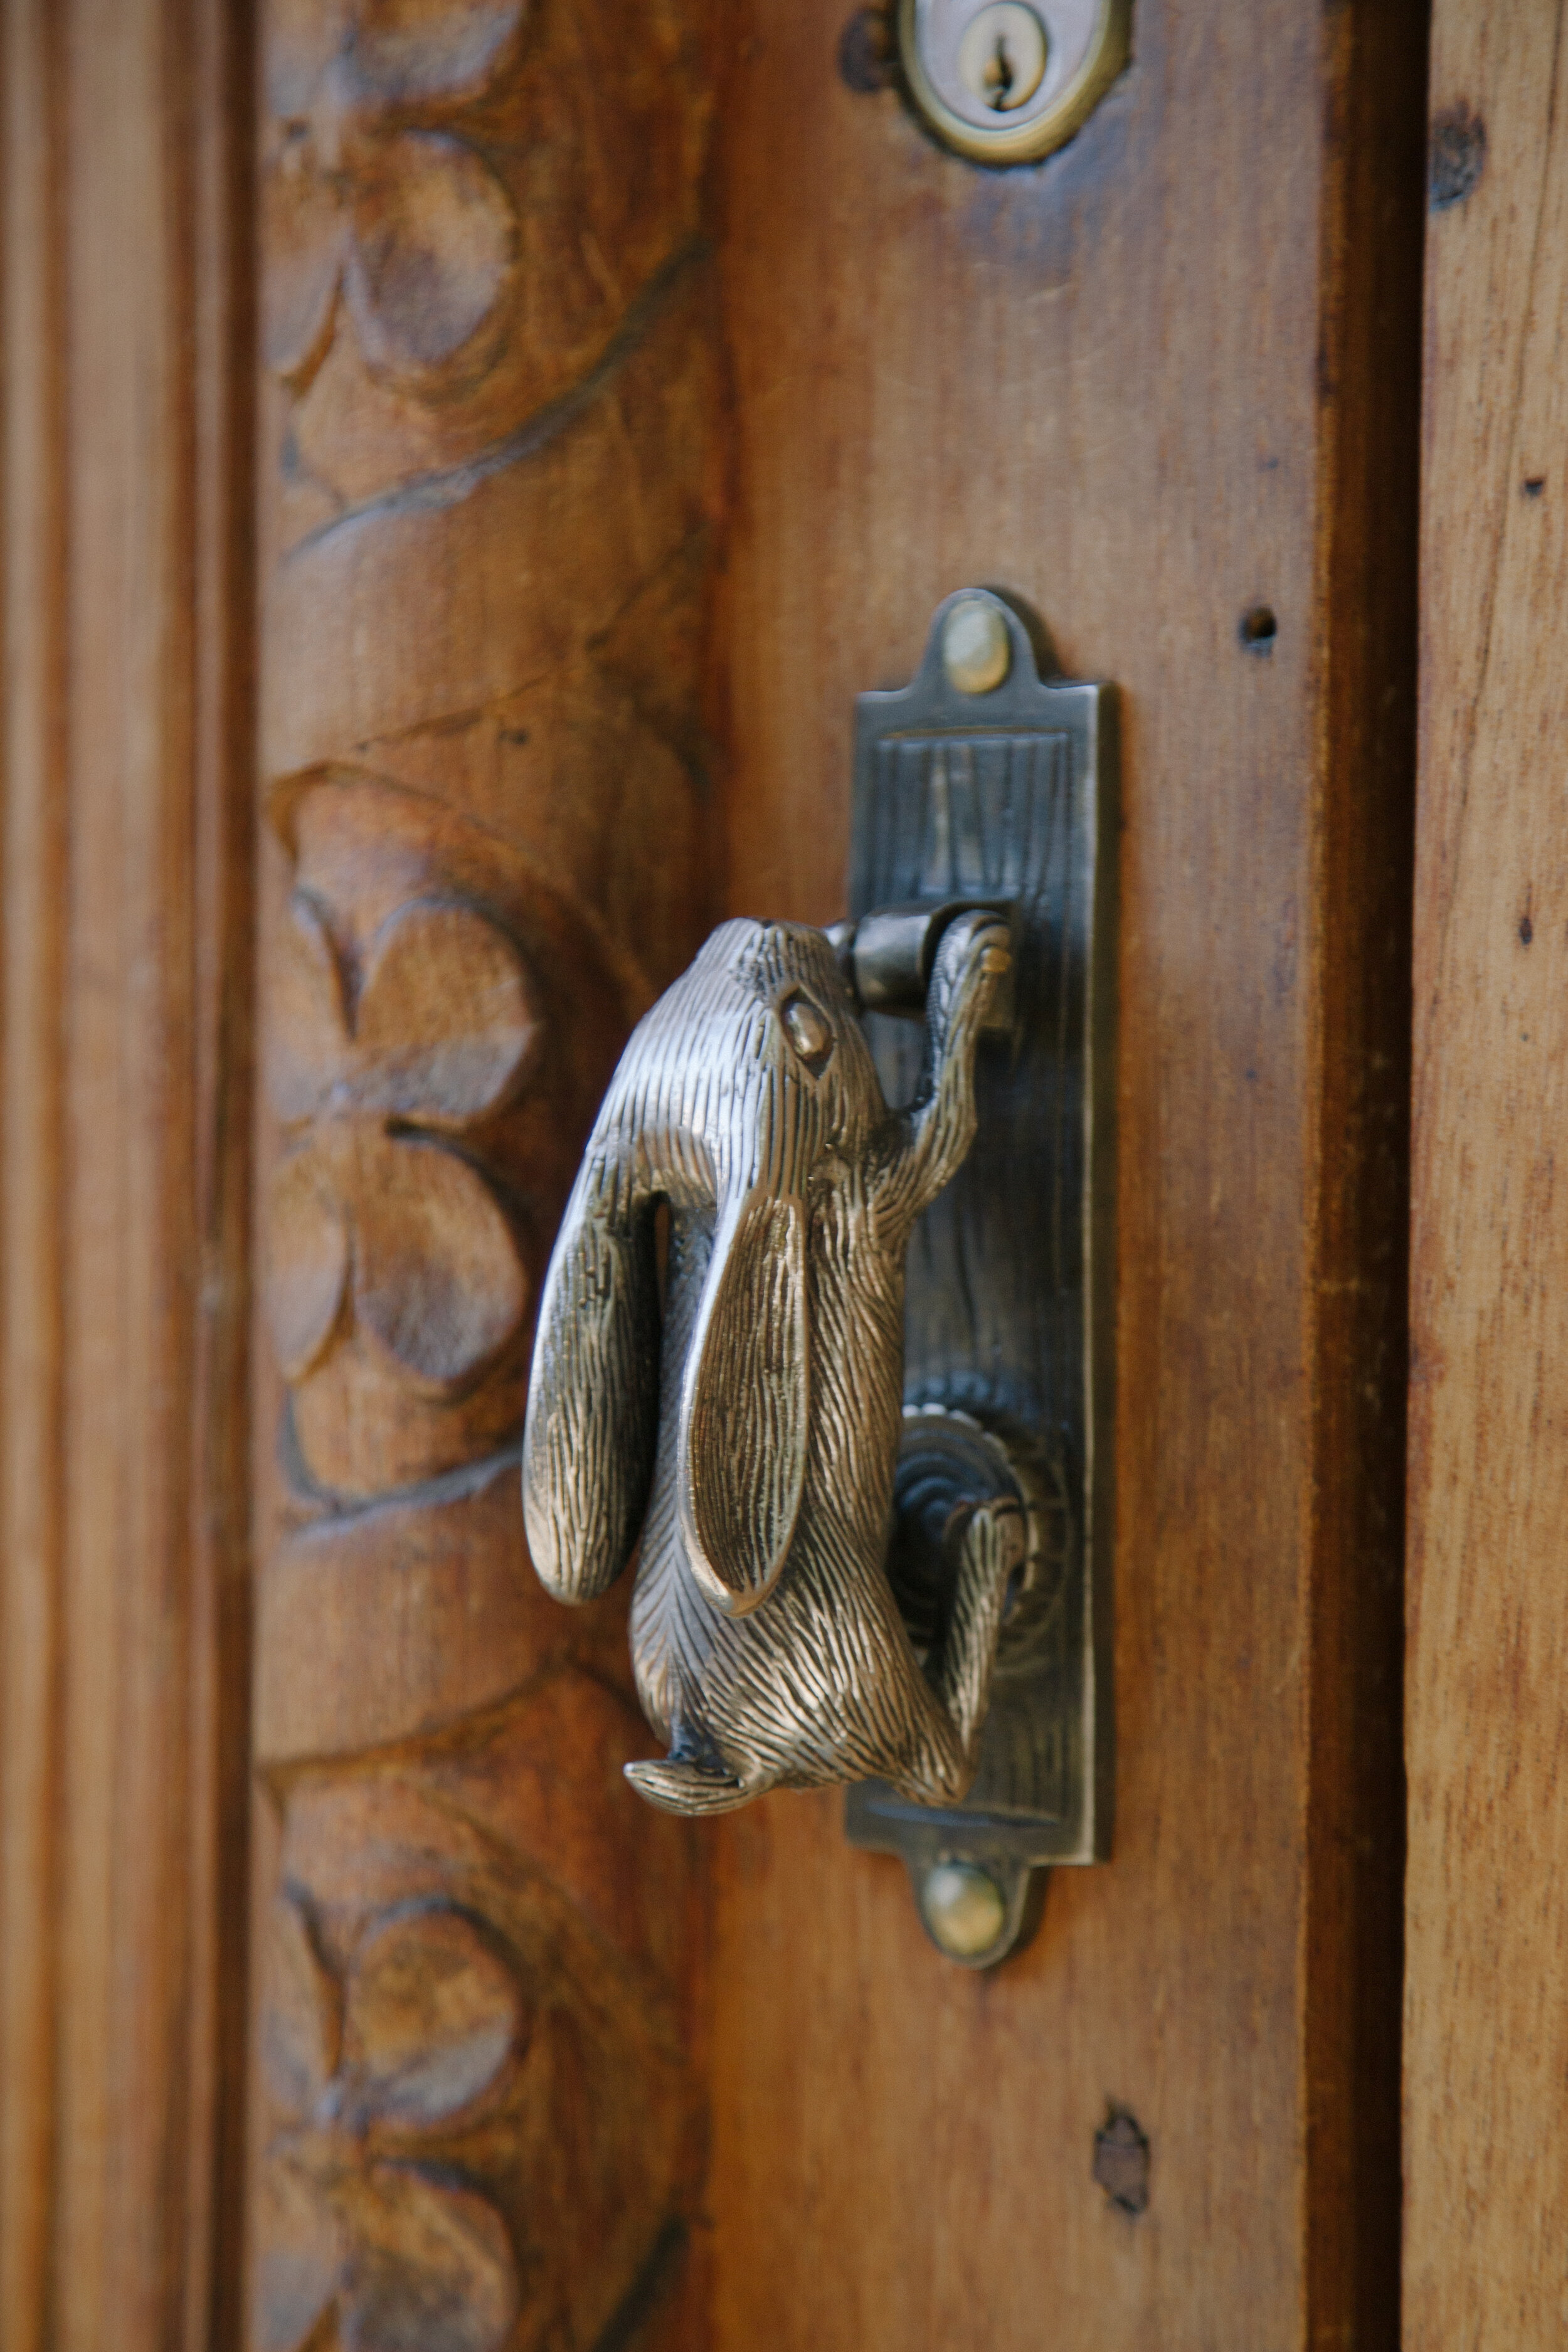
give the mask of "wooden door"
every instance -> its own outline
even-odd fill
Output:
[[[1563,1406],[1563,1208],[1554,1176],[1563,1075],[1564,833],[1562,775],[1568,676],[1562,620],[1565,538],[1563,334],[1568,314],[1563,10],[1550,5],[1443,6],[1435,19],[1423,504],[1421,774],[1415,908],[1408,1715],[1410,1828],[1406,2019],[1406,2333],[1410,2346],[1560,2343],[1568,2316],[1561,2244],[1568,2183],[1561,2089],[1568,2049],[1564,1987],[1562,1533],[1568,1449]]]
[[[1131,60],[1077,137],[1042,164],[992,173],[930,138],[900,88],[886,10],[844,0],[5,0],[3,334],[6,649],[0,1043],[0,2343],[393,2352],[1391,2346],[1400,2334],[1400,1759],[1426,18],[1419,1],[1133,0]],[[654,1816],[620,1777],[650,1751],[631,1693],[623,1606],[567,1613],[547,1600],[523,1551],[516,1468],[533,1303],[593,1108],[630,1025],[728,911],[827,922],[842,912],[856,693],[906,679],[938,601],[990,583],[1027,603],[1068,675],[1108,678],[1121,699],[1114,1845],[1110,1862],[1057,1873],[1026,1950],[985,1976],[933,1952],[896,1863],[849,1849],[837,1796],[773,1796],[721,1825]],[[1552,1913],[1499,1929],[1501,1872],[1516,1851],[1549,1884],[1550,1796],[1525,1803],[1509,1775],[1551,1743],[1550,1097],[1554,670],[1488,670],[1551,591],[1556,16],[1547,0],[1439,1],[1428,293],[1406,2171],[1410,2342],[1546,2343],[1561,2310],[1523,2149],[1550,2168],[1554,2032],[1494,1998],[1505,1965],[1551,1982]],[[1479,1214],[1466,1138],[1519,1160],[1519,1219]],[[1477,1614],[1473,1556],[1518,1569]],[[1472,1020],[1494,982],[1525,1042]],[[1534,2105],[1496,2086],[1528,2043]],[[1096,2162],[1116,2116],[1131,2168]]]

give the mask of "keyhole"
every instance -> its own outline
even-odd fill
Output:
[[[1021,0],[993,0],[971,16],[958,47],[957,62],[960,79],[973,102],[994,114],[1013,113],[1029,101],[1039,88],[1047,69],[1047,40],[1041,16]]]

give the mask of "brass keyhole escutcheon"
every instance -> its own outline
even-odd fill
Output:
[[[973,160],[996,165],[1037,161],[1074,134],[1121,71],[1127,59],[1131,0],[900,0],[899,37],[908,88],[922,117],[946,144]]]

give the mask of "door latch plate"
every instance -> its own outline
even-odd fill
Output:
[[[847,1833],[855,1844],[901,1854],[910,1867],[926,1927],[951,1957],[986,1966],[1013,1948],[1028,1927],[1028,1874],[1038,1865],[1094,1862],[1108,1853],[1111,1811],[1110,1554],[1112,1500],[1116,763],[1114,693],[1106,686],[1041,677],[1031,628],[1020,607],[986,591],[952,595],[938,609],[920,671],[908,688],[858,698],[849,903],[852,919],[883,908],[967,899],[1004,904],[1013,929],[1014,986],[1010,1029],[983,1039],[976,1066],[976,1138],[962,1170],[917,1225],[908,1259],[903,1506],[942,1475],[932,1432],[968,1423],[1011,1465],[1033,1526],[1030,1562],[1004,1627],[976,1782],[963,1806],[928,1808],[869,1780],[848,1791]],[[888,1100],[907,1102],[919,1084],[921,1031],[905,1019],[868,1012],[865,1025]]]

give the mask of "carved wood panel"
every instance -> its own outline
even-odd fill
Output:
[[[694,1856],[686,1830],[636,1811],[619,1768],[652,1748],[632,1700],[620,1616],[563,1612],[536,1586],[524,1548],[515,1475],[535,1297],[584,1139],[627,1029],[695,946],[707,910],[703,625],[717,511],[713,299],[700,206],[711,103],[700,6],[678,0],[432,0],[414,10],[354,0],[275,0],[265,11],[263,579],[263,1351],[258,1369],[257,2032],[250,2327],[258,2352],[331,2346],[466,2352],[679,2340],[698,2148],[688,2003]]]

